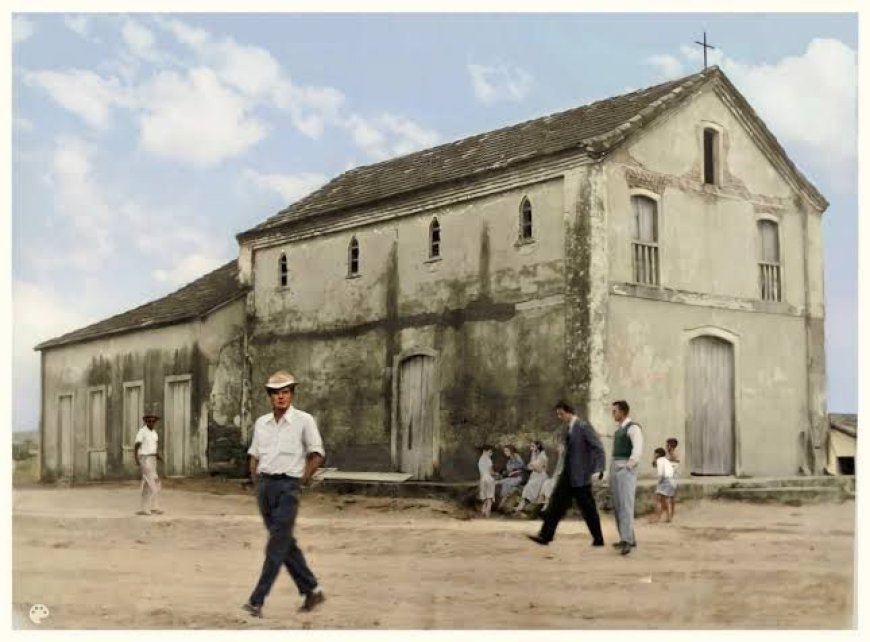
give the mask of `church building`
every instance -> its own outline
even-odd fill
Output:
[[[171,295],[178,306],[210,278],[212,298],[157,327],[132,321],[89,332],[87,328],[40,345],[43,361],[42,468],[44,476],[103,477],[130,473],[124,462],[128,390],[139,380],[143,403],[158,403],[175,414],[161,426],[179,459],[178,474],[244,469],[244,448],[255,418],[269,409],[261,385],[274,370],[287,369],[298,378],[297,405],[315,415],[326,443],[329,466],[358,471],[403,471],[417,479],[462,480],[476,478],[476,447],[485,442],[526,447],[533,438],[555,446],[554,402],[564,396],[605,437],[614,430],[609,407],[614,399],[628,400],[650,451],[671,436],[680,440],[686,474],[767,476],[820,473],[827,441],[821,217],[828,202],[800,172],[743,96],[717,67],[684,78],[346,172],[238,237],[239,260]],[[187,403],[190,413],[178,419],[176,407]],[[94,459],[95,443],[107,453]]]

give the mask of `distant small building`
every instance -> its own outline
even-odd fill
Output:
[[[828,459],[825,472],[832,475],[855,475],[857,431],[857,414],[829,414],[830,434],[828,445]]]
[[[244,289],[239,285],[235,260],[167,296],[105,320],[40,344],[36,349],[42,351],[42,401],[40,445],[41,480],[119,478],[137,474],[133,453],[133,440],[142,423],[143,410],[157,407],[162,418],[158,424],[167,475],[187,475],[208,472],[211,463],[244,469],[244,453],[240,451],[240,420],[242,400]]]

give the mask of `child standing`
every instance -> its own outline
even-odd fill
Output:
[[[493,447],[489,445],[484,445],[480,448],[482,452],[478,464],[480,476],[479,491],[479,499],[483,502],[481,511],[482,517],[489,517],[495,496],[495,480],[493,474],[493,466],[491,457],[493,451]]]
[[[668,498],[668,502],[671,519],[672,519],[675,511],[675,498],[677,481],[680,464],[680,459],[678,458],[677,449],[679,443],[676,438],[668,438],[666,441],[667,460],[671,463],[674,473],[673,477],[675,486],[674,496]]]
[[[671,500],[674,496],[676,487],[674,479],[674,473],[672,465],[666,456],[666,451],[661,448],[656,448],[654,452],[654,458],[653,465],[657,470],[658,482],[655,493],[656,502],[655,515],[650,521],[654,523],[660,521],[663,512],[666,516],[665,522],[670,522],[672,518]]]

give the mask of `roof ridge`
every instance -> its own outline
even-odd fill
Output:
[[[518,129],[533,123],[587,109],[611,101],[625,99],[633,95],[638,95],[654,91],[668,85],[682,84],[693,78],[702,76],[714,70],[718,70],[718,66],[710,66],[707,70],[684,76],[680,78],[655,84],[621,94],[611,96],[566,109],[557,110],[541,116],[537,116],[482,132],[454,139],[440,144],[386,159],[373,163],[357,166],[338,174],[323,186],[296,201],[276,214],[288,211],[293,205],[326,188],[329,184],[343,176],[376,168],[418,155],[430,154],[448,147],[460,143],[492,135],[512,129]]]

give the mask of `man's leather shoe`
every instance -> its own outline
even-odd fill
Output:
[[[311,611],[320,604],[325,601],[325,597],[322,591],[315,592],[310,592],[305,595],[305,599],[302,606],[300,607],[300,611]]]
[[[257,606],[252,604],[249,602],[243,605],[242,608],[253,617],[262,617],[262,606]]]
[[[544,545],[545,546],[549,544],[549,542],[538,535],[527,535],[527,538],[532,541],[540,545]]]
[[[604,541],[602,540],[597,541],[593,540],[592,545],[597,547],[604,546]]]
[[[623,544],[620,550],[620,554],[624,556],[625,555],[629,554],[631,551],[632,546],[631,545],[627,543],[623,543]]]

